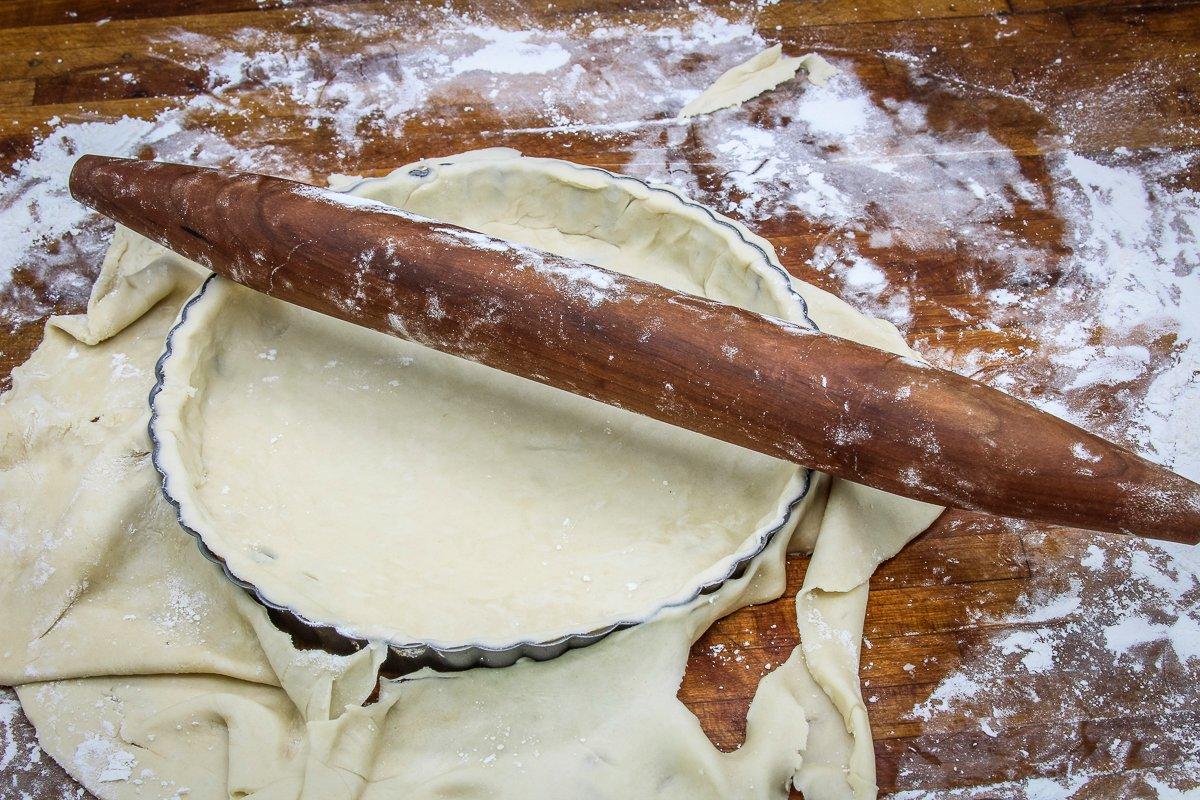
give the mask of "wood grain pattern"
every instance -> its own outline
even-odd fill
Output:
[[[1200,785],[1185,732],[1197,730],[1198,679],[1159,646],[1150,645],[1119,663],[1090,649],[1091,629],[1074,618],[1055,621],[1070,649],[1092,654],[1037,680],[1038,697],[1020,694],[1029,679],[1017,664],[991,663],[1007,638],[1030,627],[1016,620],[1029,598],[1064,591],[1109,598],[1091,608],[1118,606],[1129,580],[1116,569],[1095,574],[1079,563],[1095,547],[1117,564],[1154,553],[1128,538],[1014,523],[956,511],[948,514],[872,579],[862,673],[883,792],[914,791],[929,797],[1026,798],[1021,781],[1087,776],[1075,796],[1155,798],[1158,780],[1183,788]],[[754,28],[793,55],[813,49],[847,59],[876,102],[916,102],[937,131],[980,131],[1015,154],[1021,174],[1046,193],[1056,179],[1050,165],[1064,150],[1099,159],[1127,147],[1131,163],[1149,163],[1165,152],[1188,155],[1200,147],[1200,4],[1058,0],[998,0],[994,2],[784,2],[759,11]],[[354,45],[315,27],[296,27],[309,3],[275,7],[255,0],[95,2],[88,0],[0,3],[0,171],[31,152],[35,136],[51,130],[50,120],[151,118],[196,96],[188,81],[211,80],[192,47],[221,48],[238,29],[323,38],[326,64],[355,57]],[[483,146],[505,146],[638,174],[647,148],[668,149],[681,189],[719,206],[736,195],[715,154],[696,142],[668,146],[631,134],[555,128],[554,135],[513,131],[559,124],[532,108],[498,109],[486,101],[486,85],[435,98],[420,119],[389,129],[363,130],[361,150],[339,152],[328,128],[309,129],[303,108],[256,77],[226,91],[247,109],[215,108],[201,122],[237,144],[274,143],[317,178],[329,172],[379,174],[410,160]],[[1018,315],[998,313],[984,295],[1000,286],[1020,291],[1034,311],[1047,304],[1073,246],[1066,222],[1055,205],[1025,203],[1000,222],[1045,255],[1045,269],[1017,288],[1006,265],[966,240],[945,248],[917,248],[901,240],[868,250],[890,283],[912,297],[908,341],[939,364],[986,381],[999,374],[1015,375],[1026,396],[1056,392],[1056,374],[1037,331]],[[680,694],[717,745],[732,750],[743,740],[746,708],[761,675],[779,663],[796,641],[793,603],[785,598],[722,619],[695,647]],[[560,25],[580,17],[597,26],[685,19],[673,3],[617,4],[580,1],[528,8],[501,2],[475,3],[479,17],[510,27]],[[774,243],[789,271],[823,288],[851,296],[841,278],[812,264],[813,251],[840,231],[796,212],[751,224]],[[950,675],[987,672],[1013,692],[997,713],[981,704],[923,718],[915,713]],[[24,306],[78,312],[86,295],[62,289],[38,270],[27,270],[0,297],[0,311]],[[1128,443],[1126,388],[1098,387],[1079,412],[1095,432]],[[19,322],[0,329],[0,376],[25,360],[42,336],[40,322]],[[53,275],[95,275],[95,255],[68,240],[55,244]],[[126,58],[145,97],[85,75],[120,75]],[[991,157],[965,138],[953,156],[969,172]],[[414,7],[396,42],[429,34],[430,22]],[[807,560],[789,560],[789,594],[798,590]],[[755,120],[775,125],[770,96],[755,101]],[[55,796],[67,780],[59,771],[32,796]],[[607,48],[596,48],[598,68],[622,74]],[[179,29],[212,37],[202,45],[171,40]],[[1088,309],[1067,304],[1053,313],[1080,320]],[[1178,177],[1178,185],[1200,190],[1195,169]],[[0,769],[4,790],[28,779]],[[384,13],[381,4],[347,4],[343,7]],[[1169,341],[1151,347],[1155,359],[1170,354]],[[899,200],[884,191],[880,205]]]

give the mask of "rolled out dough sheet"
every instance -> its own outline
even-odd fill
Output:
[[[118,230],[85,315],[52,320],[42,346],[14,375],[14,387],[0,402],[0,601],[7,623],[0,632],[0,681],[14,685],[45,749],[99,798],[288,798],[556,797],[775,798],[793,781],[812,799],[874,796],[873,750],[857,674],[867,580],[875,567],[931,522],[940,510],[816,474],[791,520],[792,536],[779,536],[742,577],[720,591],[551,662],[450,674],[424,672],[381,684],[377,702],[363,703],[374,690],[383,648],[376,644],[349,658],[295,649],[258,606],[200,555],[162,498],[149,456],[146,398],[166,331],[203,274],[197,267],[127,231]],[[733,302],[785,303],[789,293],[753,278],[779,266],[770,244],[734,223],[685,206],[669,188],[631,199],[632,181],[501,149],[404,166],[387,181],[364,183],[356,190],[412,210],[592,260],[611,259],[629,242],[656,240],[683,251],[696,236],[725,240],[665,280],[690,281]],[[797,604],[802,643],[785,663],[763,678],[749,713],[746,744],[734,753],[717,752],[676,695],[691,645],[718,616],[782,593],[787,548],[814,552]],[[823,330],[908,354],[893,327],[863,317],[820,289],[795,283],[811,317]],[[781,473],[773,485],[737,488],[764,514],[742,513],[725,524],[752,529],[786,491]],[[713,506],[680,501],[652,519],[713,519]],[[630,560],[645,564],[696,542],[682,525],[660,551]],[[623,205],[659,218],[651,235],[631,223]],[[386,378],[360,363],[380,390],[417,363]],[[604,230],[587,222],[606,215],[630,230]],[[582,592],[582,607],[605,614],[608,606]],[[684,469],[671,480],[708,480]],[[601,576],[625,568],[617,565],[596,567]],[[603,514],[588,520],[599,531]],[[471,624],[495,621],[482,613]]]

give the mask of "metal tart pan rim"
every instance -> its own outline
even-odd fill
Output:
[[[729,581],[742,577],[749,565],[789,523],[797,506],[807,495],[812,485],[812,470],[801,466],[801,491],[787,501],[783,514],[772,526],[758,532],[754,546],[734,560],[723,576],[708,580],[681,599],[673,599],[641,617],[621,619],[592,630],[568,632],[548,640],[522,640],[503,645],[473,643],[449,644],[428,640],[406,642],[383,640],[388,652],[381,669],[385,674],[402,675],[427,667],[442,671],[457,671],[481,667],[503,668],[523,659],[546,662],[572,649],[587,647],[614,633],[654,619],[666,610],[686,606],[703,596],[712,594]],[[314,620],[287,606],[271,600],[257,586],[234,573],[225,560],[208,546],[201,533],[184,522],[182,505],[171,489],[171,477],[161,462],[162,443],[156,429],[160,411],[155,401],[165,385],[165,366],[174,353],[175,335],[186,323],[190,312],[219,276],[210,275],[184,305],[178,319],[167,334],[164,349],[155,366],[155,383],[149,394],[150,418],[148,429],[152,445],[152,461],[161,478],[162,495],[174,509],[178,525],[194,539],[201,553],[220,568],[227,579],[267,609],[276,626],[291,634],[297,646],[322,649],[344,656],[366,647],[371,640],[334,624]],[[682,205],[705,213],[713,222],[733,231],[740,240],[761,253],[764,262],[785,281],[787,292],[797,301],[806,325],[819,329],[808,313],[807,303],[791,284],[791,277],[756,243],[749,240],[738,227],[703,205],[690,201],[669,188],[655,186],[644,181],[598,168],[555,160],[578,170],[598,172],[617,180],[635,182],[652,192],[664,193]],[[340,191],[348,192],[370,183],[387,181],[390,176],[361,180]],[[438,165],[451,166],[456,162],[442,162]]]

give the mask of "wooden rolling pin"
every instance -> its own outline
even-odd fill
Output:
[[[74,197],[122,224],[236,282],[285,301],[770,455],[907,497],[1010,517],[1194,543],[1200,538],[1200,486],[1096,436],[970,379],[831,335],[399,211],[380,203],[271,177],[144,161],[85,156],[78,160],[69,179]]]

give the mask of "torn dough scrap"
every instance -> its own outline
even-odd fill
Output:
[[[678,115],[682,118],[689,118],[740,104],[769,90],[793,78],[800,69],[804,69],[809,80],[819,86],[824,85],[837,70],[817,53],[811,53],[801,57],[783,56],[781,44],[776,44],[724,73],[707,89],[684,106]]]

